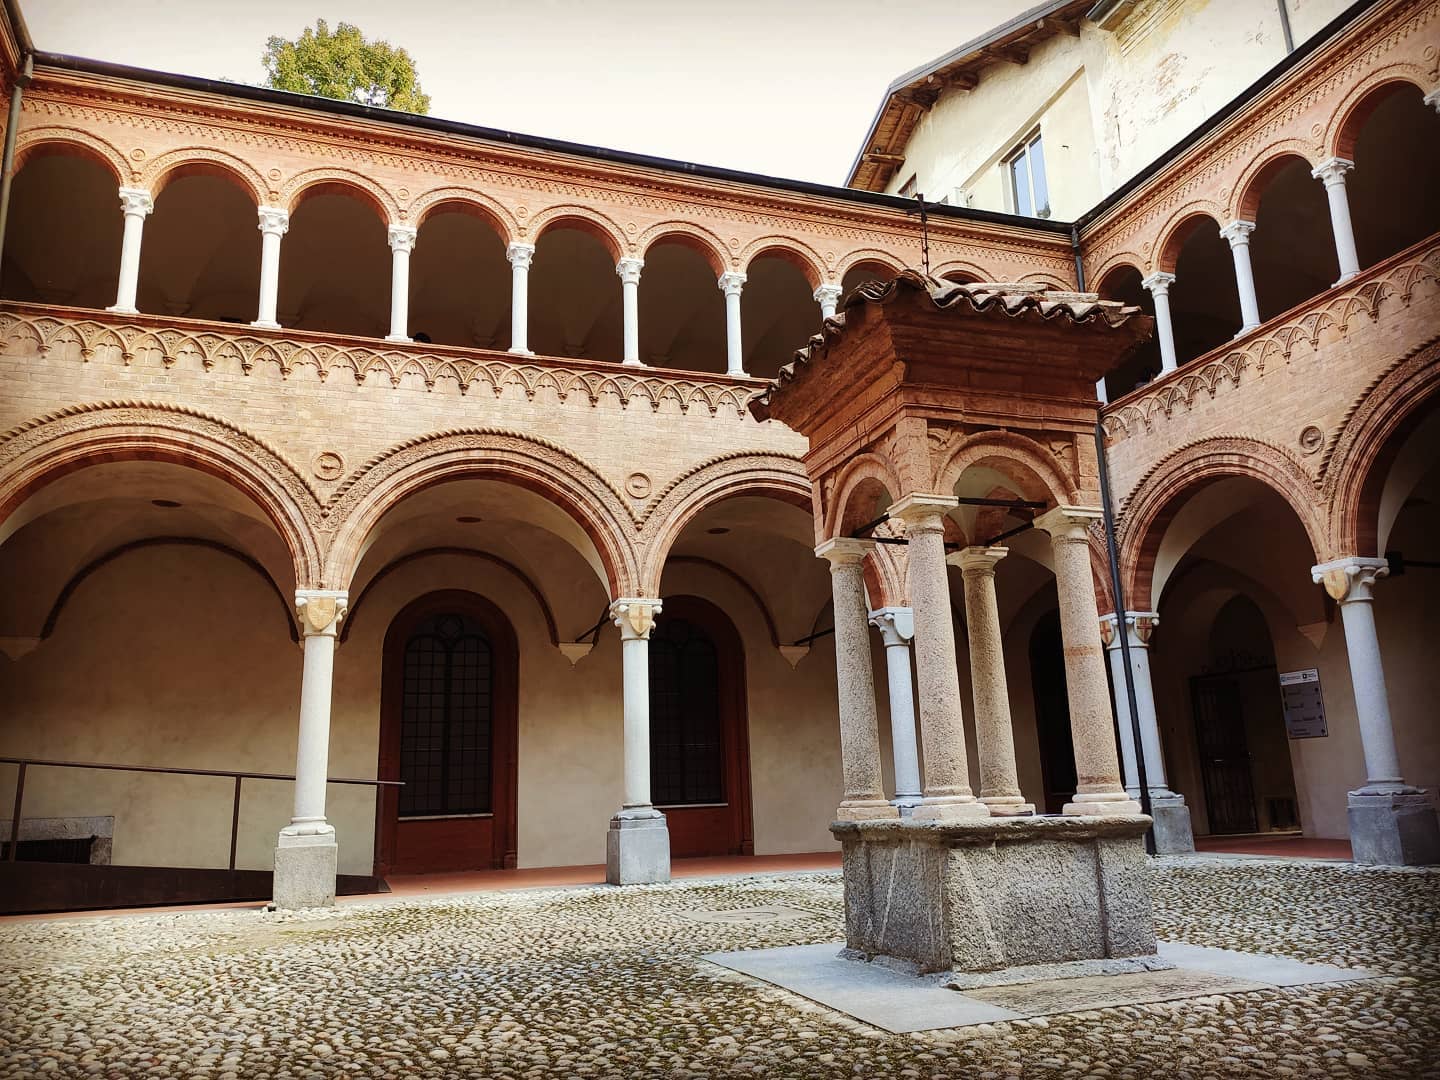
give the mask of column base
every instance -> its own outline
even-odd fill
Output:
[[[270,330],[277,330],[282,328],[280,323],[275,321],[267,321],[255,320],[250,324],[252,327]]]
[[[899,806],[889,801],[876,799],[878,800],[847,800],[842,802],[835,812],[835,821],[858,821],[892,819],[902,815]]]
[[[1190,810],[1179,795],[1163,799],[1152,792],[1151,799],[1151,812],[1156,855],[1193,853],[1195,849]]]
[[[533,351],[527,348],[514,348],[512,347],[506,351],[511,355],[530,356],[535,355]]]
[[[1352,794],[1348,797],[1348,823],[1354,861],[1359,864],[1401,866],[1440,864],[1440,819],[1428,793],[1376,795]]]
[[[982,796],[980,800],[988,809],[991,816],[1002,817],[1013,817],[1032,816],[1036,813],[1034,804],[1025,802],[1022,796]]]
[[[334,906],[338,857],[338,849],[332,828],[327,832],[295,834],[282,831],[275,850],[272,901],[279,910],[294,910]]]
[[[632,359],[624,359],[621,363],[625,366],[640,367],[644,366],[641,360],[637,358]]]
[[[937,797],[925,797],[910,816],[917,820],[934,821],[951,821],[990,817],[991,811],[987,806],[972,796],[941,796]]]
[[[127,307],[116,305],[105,308],[105,310],[110,313],[130,315],[135,315],[139,314],[138,309],[134,307]]]
[[[413,340],[410,336],[404,335],[387,335],[384,340],[391,343],[413,344]]]
[[[740,378],[747,377],[747,373],[742,369],[727,369],[726,375],[730,377],[735,377]]]
[[[1132,816],[1141,814],[1140,806],[1137,800],[1129,798],[1123,789],[1111,792],[1090,792],[1078,794],[1062,807],[1062,814],[1068,816]]]
[[[627,808],[611,818],[607,835],[606,881],[614,885],[659,883],[670,881],[670,849],[668,829],[664,815],[653,808]]]
[[[890,801],[902,818],[912,816],[916,807],[922,802],[922,796],[917,793],[908,793],[906,794],[898,794]]]

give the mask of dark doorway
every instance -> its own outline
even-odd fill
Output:
[[[384,789],[379,817],[377,873],[413,873],[514,867],[516,862],[515,815],[518,654],[512,629],[502,614],[482,597],[466,592],[446,590],[420,598],[398,614],[387,633],[384,655],[380,779],[402,780],[404,787]]]
[[[668,598],[651,634],[649,648],[651,785],[653,802],[666,813],[673,857],[753,854],[743,650],[737,630],[720,609],[697,597]]]
[[[1073,799],[1077,784],[1064,663],[1064,657],[1058,610],[1051,610],[1041,617],[1031,634],[1029,652],[1033,696],[1045,794],[1044,813],[1060,813],[1066,803]]]
[[[1245,701],[1238,678],[1226,675],[1208,675],[1191,678],[1191,693],[1196,735],[1211,834],[1253,833],[1257,830],[1251,760],[1246,736]]]

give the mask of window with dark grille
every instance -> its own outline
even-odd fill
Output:
[[[82,864],[90,864],[95,836],[80,838],[64,838],[29,840],[18,841],[17,861],[50,862]],[[0,861],[8,860],[10,844],[6,841],[0,844]]]
[[[403,817],[491,813],[493,651],[478,622],[461,614],[440,614],[427,619],[407,641],[404,654],[403,699],[401,722],[399,815]]]
[[[663,806],[725,802],[723,749],[718,656],[713,642],[699,626],[682,618],[659,620],[651,634],[649,649],[651,782],[653,803]]]

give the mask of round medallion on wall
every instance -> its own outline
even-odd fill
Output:
[[[1315,138],[1320,138],[1324,131],[1323,125],[1317,122],[1311,126],[1310,131],[1311,136]]]
[[[132,150],[130,155],[132,159],[137,162],[143,161],[146,157],[146,151],[141,148],[136,148]]]
[[[1324,444],[1324,433],[1320,428],[1314,425],[1307,425],[1300,433],[1298,440],[1299,446],[1305,454],[1312,454],[1320,450]]]
[[[636,472],[629,475],[625,482],[625,490],[632,498],[641,499],[648,497],[652,489],[652,482],[649,476],[641,472]]]
[[[317,478],[326,481],[332,481],[340,478],[344,469],[344,460],[338,453],[331,451],[323,451],[316,455],[312,462],[312,471]]]
[[[279,169],[272,169],[266,174],[271,181],[279,181],[282,175]]]

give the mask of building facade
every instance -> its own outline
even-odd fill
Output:
[[[611,819],[660,807],[673,856],[823,851],[842,790],[830,575],[813,548],[837,529],[802,468],[806,439],[747,406],[857,285],[921,263],[920,221],[899,196],[784,182],[36,52],[12,16],[3,39],[12,154],[0,302],[0,755],[19,760],[203,771],[143,773],[30,764],[4,764],[0,801],[23,800],[18,841],[96,835],[87,857],[114,864],[351,874],[601,862]],[[1238,82],[1258,85],[1196,126],[1177,114],[1159,162],[1142,169],[1123,154],[1048,219],[952,204],[928,215],[929,272],[937,278],[1095,289],[1156,316],[1156,341],[1103,380],[1101,409],[1146,770],[1157,799],[1182,796],[1196,834],[1284,830],[1345,837],[1357,791],[1408,815],[1440,784],[1433,635],[1440,494],[1440,299],[1440,4],[1390,0],[1311,20],[1292,54]],[[1076,789],[1052,554],[1034,532],[1017,535],[994,572],[1020,788],[1037,809],[1059,811]],[[941,498],[1095,503],[1096,444],[994,429],[947,450],[972,467]],[[910,674],[905,549],[874,543],[864,560],[874,670]],[[919,798],[914,719],[879,694],[887,794]],[[1314,672],[1325,732],[1288,738],[1279,676]],[[958,538],[987,539],[1026,523],[1028,510],[967,505],[946,516]],[[1098,639],[1119,643],[1103,533],[1091,529]],[[1132,4],[1130,17],[1204,29],[1212,4]],[[1075,17],[1078,29],[1036,49],[1091,48],[1105,29]],[[991,67],[1024,79],[1014,47],[980,66],[971,94],[984,94]],[[960,568],[950,581],[956,640],[966,640]],[[403,788],[325,782],[404,778]]]

